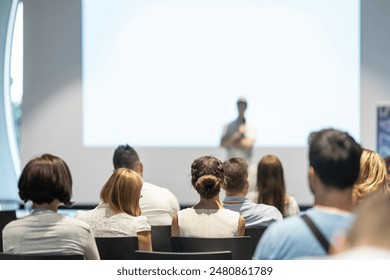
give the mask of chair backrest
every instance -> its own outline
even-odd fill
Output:
[[[0,260],[84,260],[84,256],[82,255],[54,255],[24,254],[12,254],[0,252]]]
[[[252,238],[252,255],[254,255],[255,250],[260,239],[263,234],[267,228],[267,226],[259,226],[261,227],[250,228],[246,228],[245,231],[245,236],[251,236]]]
[[[0,252],[3,252],[3,248],[2,233],[3,228],[10,222],[17,219],[16,212],[15,210],[8,210],[6,211],[0,211]]]
[[[138,250],[138,237],[134,236],[132,237],[95,237],[96,242],[100,257],[101,260],[130,260],[135,258],[134,253],[135,250]]]
[[[171,234],[171,225],[163,225],[161,226],[152,226],[151,229],[151,233],[152,245],[153,251],[167,252],[171,252],[170,240]]]
[[[143,251],[139,251],[135,251],[135,256],[137,260],[232,260],[232,251],[224,251],[202,252],[159,252],[155,251],[151,252]]]
[[[248,260],[252,259],[252,241],[250,236],[242,236],[244,237],[220,238],[206,238],[184,237],[171,237],[171,246],[172,252],[199,252],[222,251],[232,251],[232,260]]]

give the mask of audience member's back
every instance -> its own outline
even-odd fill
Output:
[[[343,241],[343,247],[339,253],[332,257],[332,259],[390,259],[390,194],[379,191],[370,194],[365,199],[358,207],[356,220]]]
[[[309,138],[309,183],[315,199],[313,208],[306,211],[305,213],[319,229],[327,242],[331,244],[334,234],[341,230],[345,230],[350,227],[354,219],[352,201],[352,188],[359,174],[360,165],[361,147],[353,138],[346,133],[332,129],[326,129],[311,134]],[[283,221],[271,225],[262,237],[256,249],[255,259],[291,259],[315,256],[323,256],[328,254],[328,249],[323,246],[300,216],[295,215],[287,218]]]
[[[282,214],[284,218],[292,215],[299,214],[300,210],[298,204],[293,196],[287,194],[286,191],[283,166],[279,158],[274,155],[265,155],[259,161],[257,166],[256,191],[247,194],[248,198],[257,203],[261,203],[275,206]]]
[[[276,221],[281,221],[283,218],[281,213],[276,207],[264,204],[258,204],[251,201],[246,196],[249,187],[248,174],[248,166],[245,159],[241,158],[231,158],[223,163],[223,166],[226,180],[226,184],[224,188],[226,192],[226,195],[223,201],[224,205],[224,208],[239,212],[244,217],[246,228],[250,228],[262,226],[267,226]]]
[[[172,236],[193,237],[226,237],[243,236],[245,228],[245,219],[238,213],[224,208],[219,198],[220,189],[224,187],[226,181],[222,162],[213,156],[204,156],[194,160],[191,166],[191,182],[194,189],[198,192],[200,201],[192,207],[178,211],[172,222]]]
[[[72,205],[71,199],[72,189],[72,180],[70,171],[66,163],[60,158],[56,156],[48,154],[44,154],[29,161],[24,168],[18,182],[19,196],[24,202],[33,201],[33,210],[31,214],[8,223],[3,230],[3,248],[5,253],[17,254],[66,255],[83,255],[87,259],[99,259],[99,255],[93,234],[88,224],[84,222],[62,215],[57,212],[58,206],[62,203],[68,206]]]
[[[141,194],[142,198],[140,199],[141,215],[147,217],[149,225],[171,225],[172,218],[180,208],[179,202],[173,193],[169,190],[144,181]],[[119,145],[114,152],[113,160],[114,168],[117,169],[123,167],[128,168],[136,172],[142,177],[143,171],[143,165],[137,152],[133,148],[128,145]]]

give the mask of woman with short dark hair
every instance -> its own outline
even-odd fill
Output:
[[[24,202],[33,201],[32,213],[25,217],[10,222],[3,230],[3,248],[5,253],[19,254],[66,255],[71,255],[78,254],[83,255],[87,259],[99,259],[99,255],[94,237],[88,224],[57,213],[58,207],[62,203],[68,206],[72,205],[71,199],[72,193],[72,179],[70,171],[66,163],[60,158],[56,156],[48,154],[44,154],[29,161],[24,168],[18,182],[19,196]]]

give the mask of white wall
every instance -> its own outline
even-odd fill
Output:
[[[21,153],[23,166],[33,156],[47,152],[61,156],[70,166],[74,181],[74,200],[79,204],[97,204],[99,190],[112,171],[112,154],[115,148],[87,148],[82,145],[82,111],[81,52],[81,0],[24,0],[24,12],[25,18],[24,27],[25,37],[24,92]],[[375,107],[377,103],[390,99],[387,90],[389,85],[385,78],[390,76],[390,68],[388,51],[390,42],[388,29],[389,23],[390,2],[366,0],[362,2],[362,32],[361,131],[362,142],[366,147],[375,148]],[[195,157],[211,154],[225,160],[224,149],[211,148],[185,148],[175,149],[141,148],[137,149],[145,167],[144,179],[153,183],[170,188],[178,197],[182,204],[190,204],[196,201],[198,196],[190,187],[190,165]],[[300,204],[312,204],[312,197],[307,184],[307,148],[282,148],[260,147],[255,150],[255,159],[267,153],[273,153],[280,157],[284,165],[288,192],[294,195]]]

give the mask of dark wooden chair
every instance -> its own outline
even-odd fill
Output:
[[[5,211],[0,211],[0,252],[3,252],[3,246],[2,231],[5,226],[10,222],[17,219],[16,212],[15,210],[3,210]]]
[[[12,254],[0,252],[0,260],[84,260],[84,256],[82,255],[51,255],[31,254]]]
[[[139,249],[138,246],[138,237],[134,236],[135,237],[95,237],[96,242],[100,257],[101,260],[131,260],[135,259],[134,252]]]
[[[267,226],[260,226],[258,227],[250,228],[246,228],[245,231],[245,236],[251,236],[252,238],[252,257],[256,249],[258,243],[261,237],[267,228]]]
[[[155,251],[151,252],[143,251],[139,251],[135,251],[135,256],[137,260],[232,260],[232,251],[224,251],[202,252],[159,252]]]
[[[171,237],[171,246],[172,252],[200,252],[223,251],[232,251],[232,260],[248,260],[252,259],[253,254],[252,253],[252,238],[249,236],[242,236],[244,237],[220,238],[205,238],[183,237]]]
[[[171,225],[163,225],[161,226],[152,226],[151,229],[151,233],[152,245],[153,251],[167,252],[171,252],[170,238],[171,236]]]

